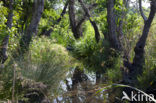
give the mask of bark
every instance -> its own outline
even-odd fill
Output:
[[[31,22],[30,23],[30,24],[26,30],[25,34],[23,35],[20,41],[20,48],[22,51],[23,52],[29,48],[29,45],[33,36],[37,33],[37,28],[41,17],[43,12],[44,6],[44,0],[34,0],[34,11]]]
[[[0,63],[4,64],[4,63],[7,59],[8,58],[7,51],[9,40],[9,34],[5,36],[3,41],[2,42],[1,48],[2,47],[0,51]],[[7,26],[10,30],[12,26],[13,14],[13,2],[15,1],[11,0],[9,1],[9,5],[8,9],[9,7],[9,12],[7,20]]]
[[[99,31],[98,26],[97,26],[95,21],[90,20],[91,23],[94,29],[95,33],[96,42],[99,42],[100,38],[100,34]]]
[[[60,17],[58,18],[56,23],[51,26],[53,27],[48,30],[43,31],[40,35],[41,37],[41,35],[50,36],[53,31],[53,29],[52,29],[55,25],[59,24],[62,19],[66,13],[67,10],[66,10],[68,6],[69,3],[68,0],[66,1],[68,2],[66,2],[62,12],[60,15]]]
[[[116,28],[115,18],[114,9],[114,0],[108,0],[107,3],[107,15],[108,29],[108,36],[104,37],[110,42],[111,47],[117,50],[121,50],[121,46],[119,41],[117,37]]]
[[[100,38],[100,35],[98,27],[96,23],[96,22],[91,19],[91,15],[89,10],[85,5],[82,0],[78,0],[80,3],[86,15],[89,19],[89,20],[93,27],[94,28],[96,41],[99,42]]]
[[[74,4],[75,6],[75,0],[69,0],[69,16],[70,24],[73,34],[76,39],[79,39],[82,35],[82,30],[80,29],[81,27],[80,25],[78,29],[77,27],[77,23],[75,13],[75,9]]]
[[[146,20],[147,22],[147,17],[144,15],[142,7],[142,0],[139,0],[139,8],[141,15],[145,22]]]
[[[101,76],[101,72],[97,71],[96,72],[96,84],[99,84],[100,82]]]

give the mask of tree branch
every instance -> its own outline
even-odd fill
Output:
[[[142,7],[142,0],[139,0],[139,8],[141,15],[145,22],[146,20],[147,22],[147,17],[144,15]]]
[[[77,28],[81,27],[81,26],[86,19],[87,19],[87,15],[85,14],[77,24],[76,28],[77,26]],[[97,6],[97,4],[95,3],[91,5],[91,7],[90,5],[88,9],[91,10]]]
[[[66,2],[64,7],[61,13],[59,18],[55,21],[58,21],[51,26],[52,28],[51,28],[48,30],[46,30],[42,31],[42,32],[39,36],[43,35],[48,36],[50,36],[53,31],[53,29],[51,29],[56,26],[55,25],[59,24],[62,19],[66,13],[67,10],[66,10],[68,6],[69,2],[70,1],[66,0],[68,1]]]
[[[93,8],[98,6],[98,4],[96,3],[93,4],[88,7],[89,10],[93,9]]]
[[[89,20],[93,27],[94,28],[96,41],[99,42],[100,38],[100,34],[98,28],[98,26],[97,26],[95,21],[91,20],[91,17],[89,9],[88,9],[82,1],[83,0],[78,0],[80,3],[86,15],[89,19]]]
[[[67,0],[67,2],[66,2],[62,12],[60,16],[61,17],[57,19],[58,24],[59,23],[64,15],[65,15],[67,7],[68,7],[69,1]]]

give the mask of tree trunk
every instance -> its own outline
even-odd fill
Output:
[[[145,63],[144,53],[144,49],[148,35],[150,28],[156,12],[156,2],[155,0],[151,0],[151,10],[149,16],[147,20],[145,20],[145,23],[142,35],[141,36],[134,49],[135,55],[134,57],[132,66],[131,71],[134,71],[136,75],[137,74],[141,74],[142,72],[143,67]]]
[[[23,35],[20,41],[20,48],[22,51],[23,52],[26,50],[28,50],[29,46],[30,43],[32,38],[37,32],[37,28],[41,17],[43,12],[44,6],[44,0],[34,0],[34,11],[31,22],[30,23],[30,24],[26,30],[25,34]]]
[[[110,42],[111,47],[117,50],[121,50],[121,46],[119,41],[117,37],[116,28],[115,18],[114,9],[114,0],[107,0],[107,15],[108,29],[108,36],[104,37]]]
[[[69,0],[69,14],[70,24],[73,34],[76,39],[79,39],[82,35],[81,25],[78,29],[77,27],[77,23],[75,15],[75,9],[74,4],[75,6],[75,0]]]
[[[0,51],[0,63],[2,63],[2,64],[7,60],[8,56],[7,55],[7,51],[9,40],[9,34],[5,36],[3,41],[2,42],[1,48],[2,47]],[[13,16],[13,2],[15,1],[11,0],[9,1],[9,5],[8,9],[9,7],[9,12],[7,20],[7,26],[10,30],[12,26]]]

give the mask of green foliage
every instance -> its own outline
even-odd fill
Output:
[[[109,68],[114,68],[116,65],[117,60],[115,59],[118,59],[118,55],[113,49],[109,48],[109,43],[105,40],[102,38],[102,40],[98,43],[96,43],[94,35],[94,31],[92,27],[89,23],[87,23],[86,30],[84,38],[82,38],[74,43],[73,47],[73,51],[72,52],[73,56],[79,60],[84,64],[85,68],[86,68],[92,71],[100,71],[101,73],[105,73],[105,71]]]
[[[9,40],[10,44],[9,42],[9,50],[13,50],[11,49],[15,48],[15,46],[17,42],[17,35],[19,34],[18,31],[18,27],[20,27],[18,24],[19,19],[20,21],[20,13],[18,13],[18,12],[14,10],[13,13],[14,16],[13,17],[12,27],[13,28],[9,29],[6,24],[7,22],[7,17],[9,12],[8,8],[4,7],[2,3],[1,1],[0,4],[0,46],[1,44],[1,43],[5,36],[6,37],[8,34],[10,39]],[[16,43],[14,42],[15,40],[16,42]]]
[[[156,70],[156,65],[155,64],[151,64],[150,62],[147,63],[150,63],[150,69],[149,67],[148,69],[146,65],[145,68],[145,69],[142,75],[140,76],[138,76],[138,80],[139,82],[136,86],[144,90],[149,89],[147,88],[154,89],[155,87],[155,81],[156,83],[155,79],[156,80],[155,76]]]
[[[68,15],[64,15],[64,16],[59,24],[56,24],[53,29],[54,30],[51,35],[51,39],[56,43],[60,44],[66,47],[70,45],[74,45],[73,44],[75,41],[75,39],[72,32],[71,31],[70,29],[69,31],[69,25],[70,27],[69,23],[68,19],[69,21]]]
[[[108,34],[108,27],[107,18],[107,14],[106,10],[101,12],[100,12],[98,17],[95,17],[95,20],[96,22],[99,26],[100,30],[103,34],[104,35]],[[101,23],[101,21],[102,21],[102,22]]]
[[[3,4],[4,3],[0,2],[0,22],[1,26],[0,27],[4,26],[4,25],[7,20],[5,16],[7,15],[7,8],[3,6]]]
[[[108,83],[115,83],[120,81],[121,79],[122,81],[122,73],[120,68],[123,66],[122,60],[123,59],[119,57],[114,59],[115,62],[113,63],[115,63],[113,67],[112,68],[108,68],[106,72],[107,77],[108,81],[107,79]]]
[[[3,6],[2,2],[0,2],[0,43],[1,43],[3,39],[8,33],[5,23],[7,22],[6,16],[8,12],[7,13],[7,8]]]
[[[12,98],[13,83],[14,71],[14,65],[13,60],[11,60],[6,63],[7,64],[5,68],[2,70],[1,69],[0,80],[0,86],[3,86],[1,87],[3,88],[0,87],[0,100],[7,100]],[[23,96],[22,93],[21,89],[22,87],[20,79],[19,80],[16,76],[15,85],[15,89],[14,87],[15,91],[15,96],[18,96],[19,98]],[[16,69],[16,75],[20,75],[17,73],[19,73],[18,71],[20,70]]]
[[[96,0],[97,5],[98,3],[98,8],[96,10],[98,13],[103,12],[105,9],[106,11],[106,8],[107,0]]]
[[[64,16],[58,24],[58,20],[57,22],[58,18],[60,18],[60,12],[61,14],[60,10],[49,9],[45,9],[45,10],[42,17],[40,22],[39,29],[40,30],[39,33],[40,35],[44,30],[46,31],[50,29],[52,29],[53,30],[51,34],[51,37],[50,37],[53,42],[60,44],[66,47],[67,46],[70,44],[71,46],[75,40],[71,31],[70,29],[69,31],[69,19],[68,15],[65,14]]]
[[[140,32],[140,25],[141,19],[138,15],[137,13],[133,13],[130,11],[127,15],[125,21],[124,30],[124,34],[129,35],[134,35],[134,33]]]
[[[59,16],[54,9],[48,9],[50,10],[46,9],[44,11],[40,22],[40,26],[45,26],[49,26],[49,28],[54,24],[56,23],[53,23],[57,21],[56,20]],[[47,24],[48,24],[49,25],[47,25]],[[40,28],[41,28],[42,27],[40,27]]]

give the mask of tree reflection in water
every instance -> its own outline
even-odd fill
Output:
[[[74,71],[72,72],[72,76],[71,78],[67,78],[64,83],[63,81],[62,84],[61,82],[62,88],[63,88],[65,92],[60,96],[56,98],[53,102],[56,103],[106,103],[106,101],[108,97],[108,91],[104,90],[104,89],[102,90],[103,85],[100,85],[100,82],[96,83],[96,75],[94,74],[85,73],[85,71],[80,69],[79,67],[76,67]]]

